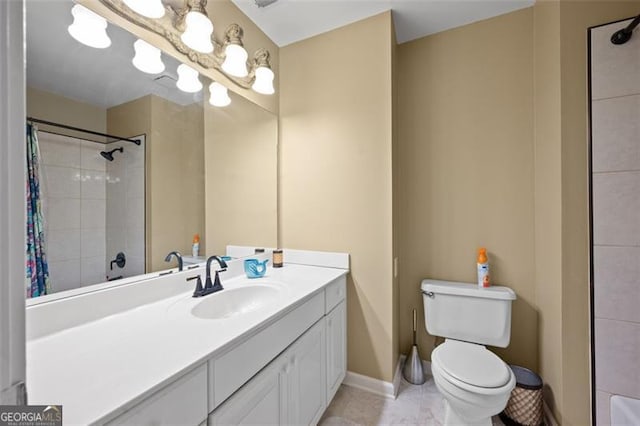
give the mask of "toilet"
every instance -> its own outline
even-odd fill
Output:
[[[437,388],[443,394],[445,401],[445,425],[492,425],[491,417],[501,412],[506,406],[516,382],[514,374],[505,362],[484,346],[507,347],[510,341],[512,301],[516,299],[516,293],[508,287],[494,286],[487,288],[479,288],[474,284],[424,279],[421,285],[424,304],[426,329],[431,335],[445,337],[445,342],[435,348],[431,355],[432,374]]]

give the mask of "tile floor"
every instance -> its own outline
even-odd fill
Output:
[[[321,426],[352,425],[442,425],[444,418],[444,401],[430,375],[424,385],[419,386],[411,385],[403,379],[401,383],[397,399],[394,400],[342,384],[319,423]],[[504,426],[497,416],[493,418],[493,426]]]

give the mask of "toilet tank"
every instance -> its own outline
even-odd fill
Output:
[[[508,287],[496,286],[485,288],[478,288],[477,284],[424,279],[421,286],[424,304],[426,329],[432,335],[490,346],[507,347],[510,341],[512,301],[516,299],[516,293]]]

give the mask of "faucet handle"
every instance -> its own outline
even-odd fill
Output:
[[[223,269],[215,272],[215,276],[213,286],[212,285],[213,292],[216,292],[224,289],[221,283],[219,275],[219,272],[225,271],[227,269],[225,268]]]
[[[190,277],[185,280],[189,281],[196,280],[196,287],[193,294],[193,297],[198,297],[202,296],[203,290],[201,275],[197,275],[197,276]]]

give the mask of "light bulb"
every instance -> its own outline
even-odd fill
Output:
[[[248,75],[247,65],[246,63],[248,56],[246,50],[241,45],[235,44],[228,44],[225,49],[225,59],[221,67],[226,74],[238,77],[244,77]]]
[[[199,79],[199,75],[197,71],[185,64],[180,64],[177,69],[178,75],[178,80],[176,84],[179,89],[183,91],[189,93],[193,93],[198,92],[203,88],[202,84]]]
[[[201,53],[213,53],[214,47],[211,40],[211,36],[213,32],[213,24],[205,15],[199,12],[191,11],[186,15],[185,22],[185,30],[180,39],[189,47]]]
[[[163,72],[165,68],[165,66],[161,58],[161,50],[144,41],[139,39],[134,44],[135,55],[132,62],[135,67],[141,71],[150,74],[157,74]]]
[[[124,3],[135,12],[146,17],[151,18],[159,18],[163,17],[165,13],[165,9],[163,5],[161,0],[124,0]]]
[[[223,107],[228,106],[231,102],[228,92],[227,88],[221,84],[217,82],[213,82],[209,87],[210,95],[209,103],[213,106],[219,107]]]
[[[255,71],[255,79],[253,84],[252,89],[258,93],[269,95],[275,93],[274,86],[273,87],[274,74],[272,70],[268,67],[260,66]]]
[[[94,48],[106,48],[111,45],[111,41],[106,32],[107,22],[104,18],[92,11],[81,5],[77,4],[70,10],[74,18],[73,22],[68,28],[69,34],[75,39],[81,43]]]

